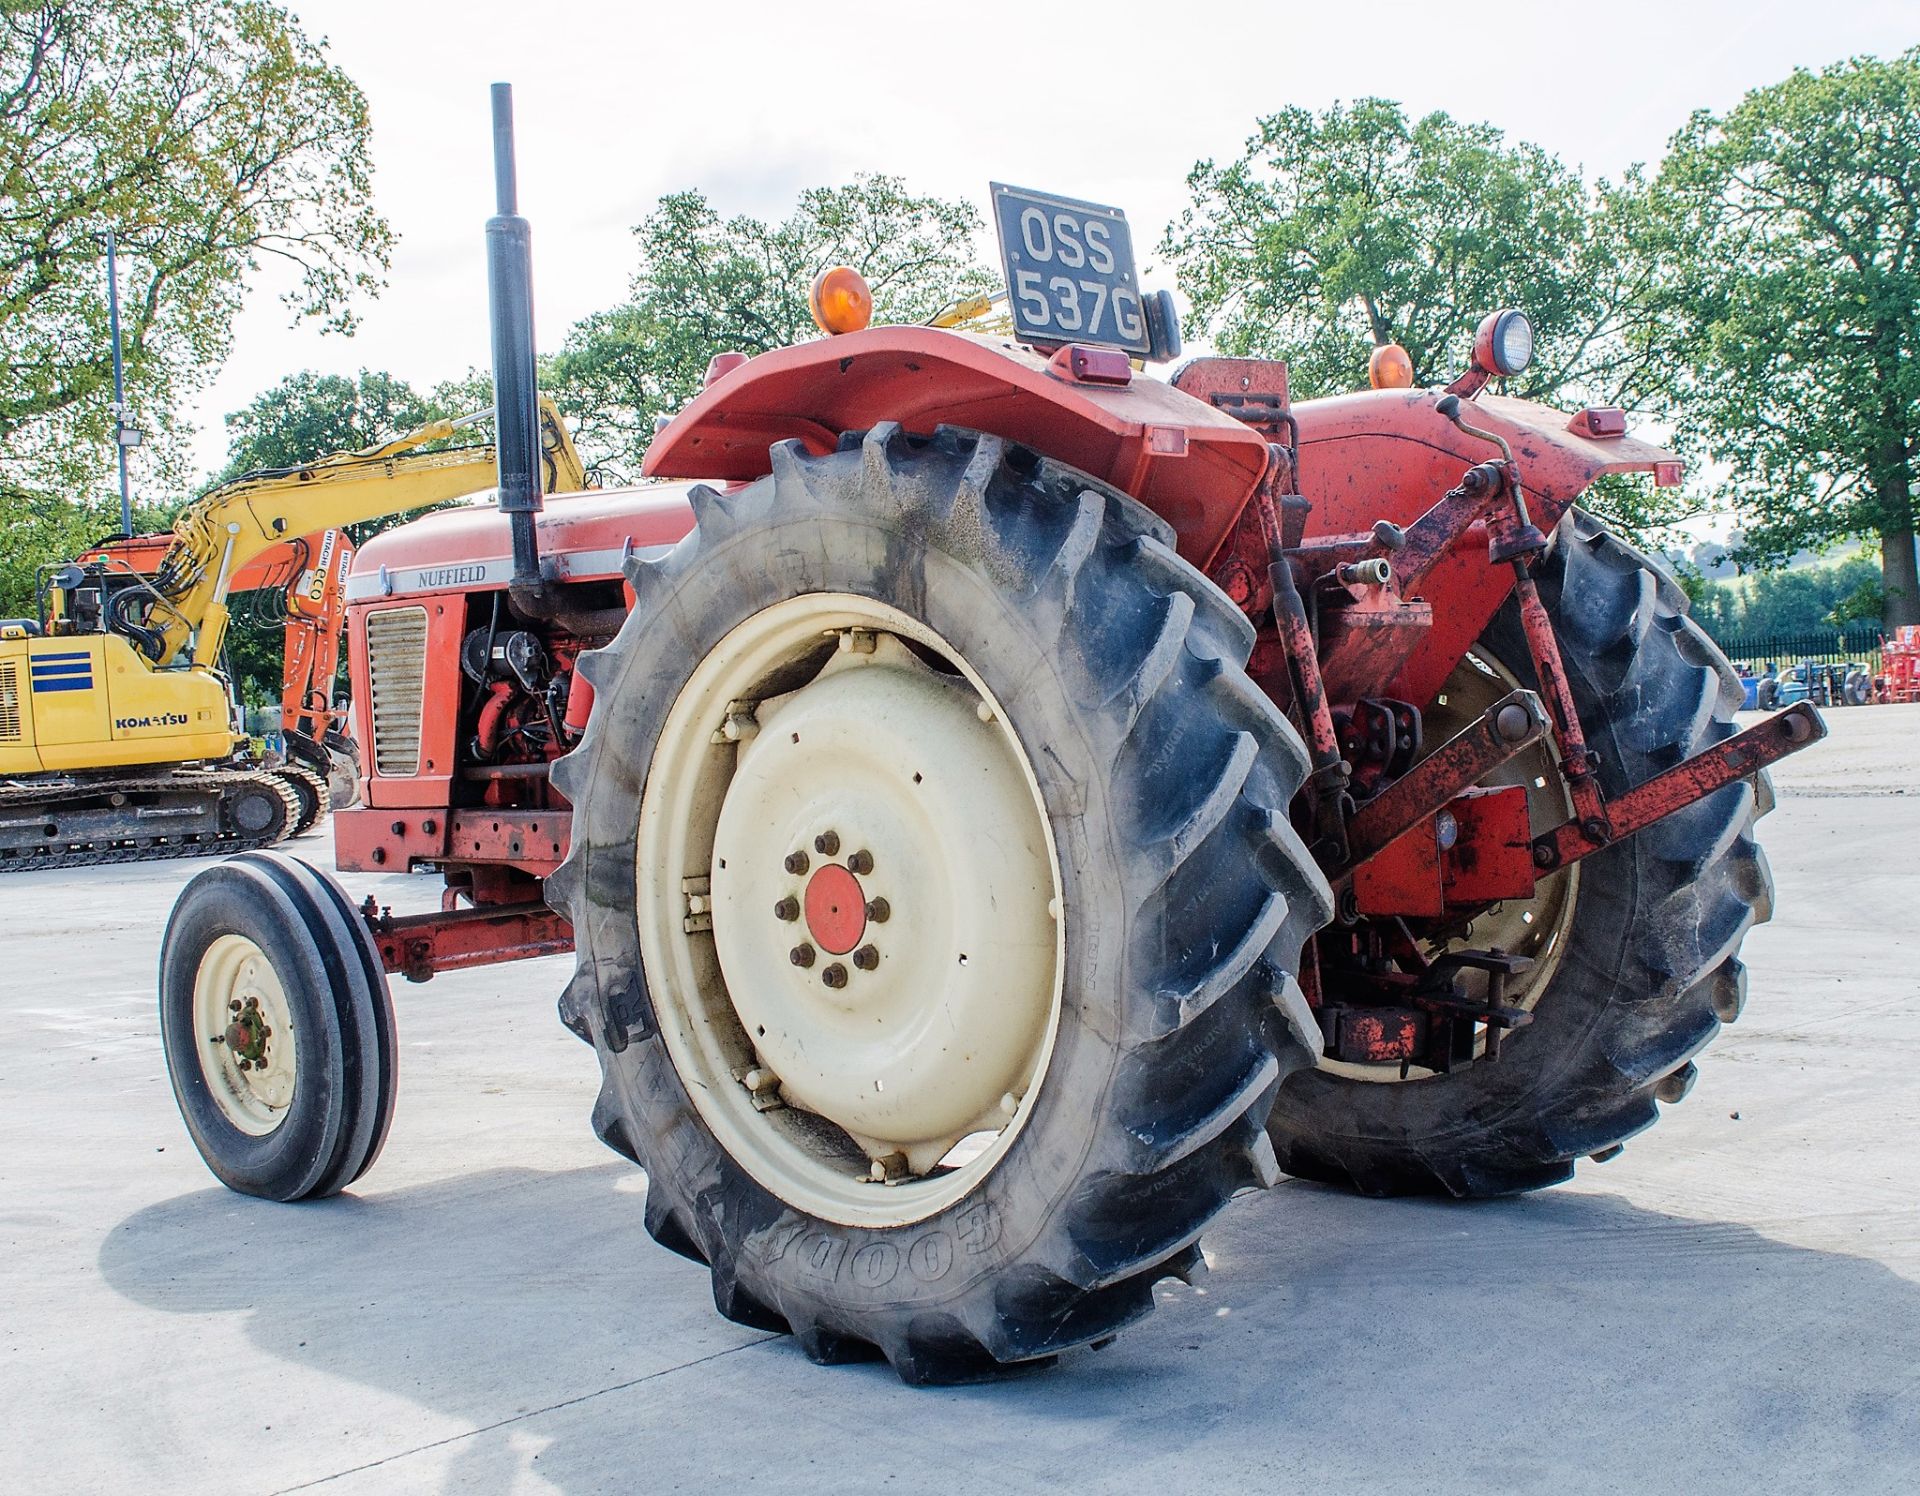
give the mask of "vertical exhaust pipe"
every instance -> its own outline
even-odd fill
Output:
[[[495,82],[491,91],[497,212],[486,224],[499,510],[510,517],[513,556],[512,593],[538,592],[542,586],[536,525],[543,490],[538,418],[532,292],[530,223],[518,214],[511,84]]]
[[[625,619],[625,607],[598,607],[568,600],[572,586],[543,579],[535,519],[543,507],[545,455],[541,447],[533,321],[530,224],[518,214],[511,85],[498,82],[491,87],[497,212],[486,224],[499,510],[510,518],[513,571],[507,588],[510,607],[522,619],[553,621],[581,639],[611,638]]]

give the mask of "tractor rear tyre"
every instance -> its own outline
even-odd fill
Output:
[[[1737,952],[1749,926],[1770,916],[1772,884],[1752,826],[1772,804],[1764,774],[1758,786],[1738,782],[1583,861],[1559,941],[1537,958],[1538,982],[1525,999],[1535,1021],[1507,1036],[1497,1061],[1477,1060],[1443,1075],[1359,1077],[1323,1066],[1295,1073],[1284,1085],[1269,1128],[1284,1171],[1375,1195],[1497,1196],[1564,1181],[1582,1156],[1610,1157],[1693,1084],[1692,1057],[1742,1011],[1746,979]],[[1564,518],[1536,575],[1573,688],[1579,717],[1604,791],[1611,798],[1730,735],[1742,692],[1732,667],[1686,614],[1686,596],[1663,571],[1577,509]],[[1533,685],[1515,603],[1509,601],[1476,649]]]
[[[253,851],[217,864],[189,881],[169,918],[160,959],[160,1011],[163,1047],[175,1096],[193,1142],[215,1176],[237,1192],[284,1201],[324,1198],[342,1190],[370,1167],[385,1140],[395,1098],[397,1046],[390,995],[371,937],[342,892],[327,877],[294,858]]]
[[[573,852],[547,889],[575,926],[577,970],[560,1003],[563,1022],[596,1047],[604,1077],[593,1121],[604,1142],[647,1169],[646,1226],[660,1243],[709,1267],[717,1308],[738,1323],[793,1333],[816,1362],[884,1357],[912,1384],[974,1379],[1104,1339],[1151,1308],[1154,1281],[1192,1269],[1200,1231],[1232,1194],[1275,1178],[1263,1124],[1283,1075],[1312,1061],[1310,1017],[1293,977],[1304,937],[1326,918],[1330,895],[1286,819],[1306,764],[1297,736],[1243,672],[1253,636],[1241,614],[1172,551],[1169,529],[1130,499],[1020,447],[954,429],[916,439],[889,423],[823,457],[778,444],[770,476],[731,496],[694,489],[695,530],[668,556],[628,567],[638,601],[614,644],[581,660],[597,698],[585,741],[553,774],[574,805]]]

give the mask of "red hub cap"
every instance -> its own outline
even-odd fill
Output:
[[[856,876],[846,866],[828,863],[817,870],[809,880],[804,894],[804,911],[807,926],[815,942],[829,953],[840,955],[853,950],[864,933],[867,920],[864,893]]]

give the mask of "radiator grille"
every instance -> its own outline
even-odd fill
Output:
[[[0,742],[18,742],[21,738],[21,724],[17,672],[17,666],[10,662],[0,665]]]
[[[418,606],[377,611],[368,616],[366,628],[371,688],[370,710],[375,770],[378,775],[404,777],[419,773],[428,626],[426,610]]]

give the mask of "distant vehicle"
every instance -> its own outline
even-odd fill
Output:
[[[1858,662],[1829,663],[1807,660],[1792,667],[1780,681],[1772,705],[1784,706],[1807,700],[1819,707],[1868,704],[1874,697],[1874,679],[1870,671]],[[1769,702],[1761,701],[1762,708],[1769,708]]]

